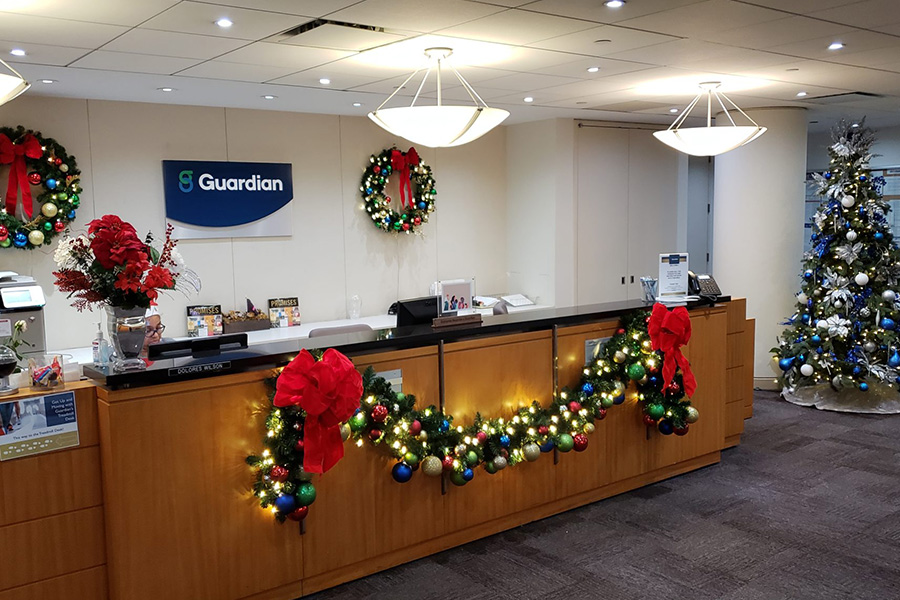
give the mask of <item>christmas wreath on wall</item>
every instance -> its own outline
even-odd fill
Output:
[[[0,127],[0,166],[9,165],[8,181],[5,190],[0,186],[3,197],[0,207],[0,248],[14,247],[24,249],[31,249],[50,243],[55,236],[66,229],[69,223],[75,218],[81,195],[80,174],[74,156],[69,156],[64,147],[52,138],[44,138],[41,133],[18,126],[17,128]],[[31,186],[40,186],[40,192],[34,197]]]
[[[453,485],[464,486],[481,466],[488,475],[523,461],[534,462],[545,452],[585,451],[596,422],[605,418],[609,409],[629,399],[642,405],[644,423],[665,435],[684,435],[700,415],[686,398],[696,388],[690,367],[679,348],[690,339],[690,322],[684,307],[670,311],[658,304],[651,315],[644,310],[623,317],[622,326],[585,368],[576,390],[562,390],[546,408],[536,402],[518,409],[511,419],[476,417],[470,426],[454,425],[454,418],[433,405],[417,410],[415,396],[398,393],[370,367],[361,378],[349,359],[332,348],[318,361],[304,349],[277,377],[272,409],[267,418],[263,453],[246,457],[257,475],[252,489],[262,507],[271,510],[278,520],[304,520],[316,496],[312,474],[325,472],[343,456],[343,442],[352,437],[358,447],[368,443],[378,446],[397,460],[390,471],[395,482],[406,483],[420,467],[425,476],[447,475]]]
[[[408,234],[417,231],[422,224],[428,221],[428,215],[435,211],[435,197],[437,193],[431,167],[421,160],[414,147],[405,152],[394,147],[383,150],[379,155],[371,155],[361,180],[360,190],[364,203],[363,207],[372,220],[375,227],[384,231],[396,233],[403,232]],[[385,194],[385,188],[389,181],[390,176],[395,174],[398,178],[399,188],[399,201]]]

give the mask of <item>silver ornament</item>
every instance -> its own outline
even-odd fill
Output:
[[[870,316],[871,312],[869,308],[867,307],[863,307],[859,312],[860,316],[866,318]]]
[[[840,376],[835,376],[831,381],[832,386],[837,389],[841,388],[842,385]]]
[[[840,309],[843,305],[843,304],[840,300],[836,300],[834,303],[835,308]]]
[[[850,195],[845,195],[841,200],[841,204],[846,208],[849,208],[855,205],[855,198]]]
[[[422,461],[421,466],[424,474],[428,476],[440,476],[443,471],[442,461],[435,456],[428,456]]]
[[[346,441],[349,439],[351,432],[350,426],[346,423],[342,423],[340,430],[342,441]]]
[[[456,446],[455,450],[457,454],[462,455],[467,453],[467,446],[464,444],[460,444]]]
[[[616,351],[614,355],[614,361],[617,363],[622,363],[626,360],[627,356],[624,352],[620,350],[621,351]]]
[[[540,448],[536,443],[527,443],[523,448],[523,454],[527,462],[533,462],[539,459],[541,453]]]
[[[806,305],[808,300],[808,299],[807,295],[803,292],[801,292],[797,295],[797,299],[799,303]]]
[[[882,298],[887,302],[893,302],[896,298],[896,292],[892,290],[885,290],[882,294]]]
[[[694,423],[698,421],[699,417],[699,411],[691,405],[686,408],[685,419],[686,423]]]
[[[861,286],[865,286],[869,281],[869,276],[865,273],[858,273],[854,279],[857,285]]]
[[[803,364],[800,368],[800,372],[803,376],[808,377],[814,374],[814,369],[812,365],[808,364]]]
[[[493,465],[498,471],[506,468],[508,465],[507,459],[501,456],[498,456],[493,459]]]
[[[848,241],[852,242],[856,240],[858,236],[857,232],[854,231],[854,230],[850,230],[846,232],[845,236]]]
[[[870,341],[868,341],[864,344],[864,348],[866,352],[870,353],[875,351],[877,347],[876,344]]]

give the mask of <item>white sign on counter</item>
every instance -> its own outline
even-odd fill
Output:
[[[682,298],[688,295],[688,253],[659,254],[659,299],[674,298]]]
[[[69,447],[79,446],[79,437],[74,392],[59,393],[0,403],[0,460],[15,459]]]

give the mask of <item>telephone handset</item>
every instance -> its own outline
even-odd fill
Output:
[[[698,275],[690,271],[688,272],[689,290],[690,294],[706,297],[717,297],[723,294],[715,280],[711,275],[703,274]]]

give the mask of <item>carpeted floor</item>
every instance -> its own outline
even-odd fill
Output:
[[[769,392],[756,392],[755,417],[747,421],[742,446],[725,452],[720,464],[518,528],[307,597],[319,600],[339,598],[408,600],[505,599],[576,600],[587,597],[608,600],[642,599],[813,600],[900,600],[900,416],[887,417],[840,414],[793,406]]]

